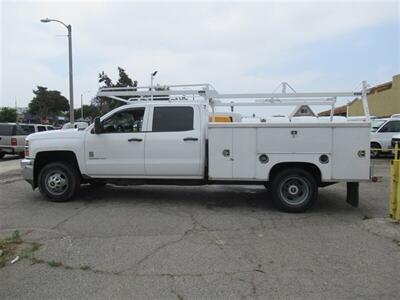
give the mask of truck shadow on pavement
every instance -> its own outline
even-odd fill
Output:
[[[278,211],[273,204],[272,198],[268,190],[262,186],[201,186],[187,187],[165,186],[128,186],[124,187],[109,185],[100,188],[87,185],[82,185],[80,190],[72,201],[76,203],[82,202],[89,205],[93,204],[112,205],[118,204],[147,205],[161,206],[168,205],[187,207],[201,207],[212,210],[243,208],[250,210],[257,210]],[[307,212],[315,212],[338,213],[343,214],[343,212],[354,213],[357,209],[350,207],[345,201],[346,196],[344,191],[329,190],[325,189],[319,189],[319,198],[316,204]]]

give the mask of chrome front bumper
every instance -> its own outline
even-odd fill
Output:
[[[25,180],[33,186],[34,173],[33,172],[34,160],[25,158],[26,159],[22,159],[20,163],[21,167],[21,171],[23,176]]]

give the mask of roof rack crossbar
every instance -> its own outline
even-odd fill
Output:
[[[150,101],[154,100],[175,101],[189,100],[207,102],[213,108],[216,106],[265,106],[271,105],[275,106],[306,105],[331,105],[331,118],[332,120],[336,99],[340,97],[359,97],[361,96],[365,114],[369,121],[369,114],[367,98],[367,84],[364,80],[362,92],[331,92],[289,93],[233,93],[221,94],[217,92],[211,84],[204,83],[200,84],[168,85],[163,86],[125,87],[100,88],[96,97],[107,97],[129,103],[136,101]],[[120,97],[129,97],[128,100]],[[225,99],[230,101],[222,101]],[[232,101],[234,98],[236,102]]]

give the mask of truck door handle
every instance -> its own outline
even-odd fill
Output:
[[[129,141],[127,142],[133,142],[133,141],[137,142],[141,142],[144,140],[140,138],[131,138],[127,140]]]
[[[184,138],[183,141],[198,141],[198,138],[190,137],[186,137],[188,138]]]

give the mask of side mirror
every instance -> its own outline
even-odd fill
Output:
[[[94,132],[95,134],[99,134],[103,132],[103,127],[100,121],[100,117],[96,117],[94,121]]]

